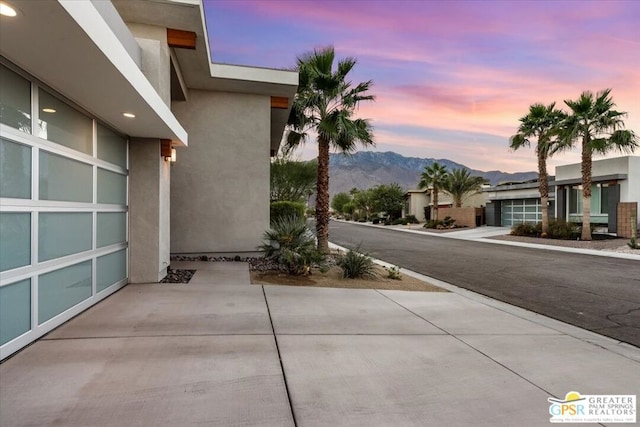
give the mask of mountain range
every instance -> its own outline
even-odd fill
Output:
[[[417,188],[420,176],[425,167],[437,161],[448,169],[459,168],[468,169],[472,175],[484,177],[493,185],[503,182],[516,181],[523,181],[538,178],[537,172],[527,172],[509,173],[496,170],[492,171],[482,171],[469,168],[463,165],[447,159],[405,157],[394,152],[381,152],[361,151],[350,155],[336,154],[330,154],[329,172],[330,176],[330,192],[331,196],[339,192],[349,192],[352,188],[367,189],[382,184],[397,183],[406,190]]]

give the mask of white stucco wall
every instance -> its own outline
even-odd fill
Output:
[[[620,174],[627,174],[627,179],[619,182],[621,191],[620,198],[620,202],[629,202],[636,201],[640,202],[640,156],[624,156],[608,159],[594,160],[592,164],[592,177]],[[581,164],[575,164],[560,166],[556,167],[556,180],[577,179],[581,178]]]
[[[171,101],[170,56],[170,51],[167,42],[167,29],[163,27],[154,26],[135,23],[128,23],[129,28],[136,39],[141,51],[141,69],[149,81],[165,103],[169,106]]]
[[[129,188],[129,232],[130,266],[130,282],[135,283],[157,282],[166,276],[166,270],[169,264],[169,194],[170,170],[168,164],[160,155],[160,141],[156,139],[148,139],[132,138],[129,149],[130,161]]]
[[[620,182],[621,188],[621,202],[638,202],[640,207],[640,156],[627,156],[628,165],[627,168],[628,179]]]
[[[171,167],[169,162],[161,159],[158,180],[158,186],[159,196],[158,203],[159,223],[158,232],[159,236],[158,247],[158,266],[161,280],[166,274],[166,269],[170,263],[170,202]]]
[[[628,173],[629,163],[630,156],[626,156],[622,157],[619,157],[607,159],[595,160],[592,163],[592,176],[594,177],[603,175],[624,174]],[[580,162],[575,164],[565,165],[556,167],[556,180],[560,181],[568,179],[576,179],[581,178],[581,166]]]
[[[173,111],[189,134],[190,142],[188,149],[178,149],[176,162],[172,168],[171,195],[171,253],[234,253],[255,252],[260,242],[262,233],[269,227],[270,110],[270,96],[190,90],[188,101],[172,103]]]
[[[513,189],[507,189],[500,191],[488,191],[484,193],[487,201],[494,200],[526,199],[527,198],[540,198],[540,194],[538,188]]]

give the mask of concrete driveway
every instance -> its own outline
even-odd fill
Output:
[[[331,242],[350,248],[356,247],[390,263],[446,281],[455,285],[574,325],[640,347],[640,256],[599,251],[599,256],[585,254],[574,248],[562,248],[570,251],[559,251],[555,248],[541,245],[514,246],[511,242],[495,243],[476,237],[485,232],[493,232],[493,228],[486,227],[434,236],[419,232],[410,233],[381,227],[331,221]],[[621,255],[625,257],[613,257],[604,255]]]
[[[586,394],[633,394],[640,390],[640,349],[438,282],[454,292],[431,293],[249,285],[246,263],[194,263],[189,266],[198,270],[190,284],[157,284],[129,285],[0,365],[0,426],[55,425],[74,426],[165,426],[204,425],[317,426],[350,425],[549,426],[549,397],[562,398],[571,390]]]

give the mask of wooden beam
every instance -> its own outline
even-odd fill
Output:
[[[170,47],[178,48],[195,49],[196,47],[196,34],[195,32],[179,30],[175,29],[167,28],[167,42]]]
[[[271,108],[284,109],[288,109],[289,105],[288,100],[288,98],[284,97],[278,97],[272,96],[271,99]]]
[[[167,157],[171,157],[171,152],[172,148],[171,144],[171,140],[167,139],[161,139],[161,156],[167,158]]]

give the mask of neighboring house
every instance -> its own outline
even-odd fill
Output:
[[[403,216],[410,215],[415,215],[419,221],[430,220],[433,216],[433,192],[431,187],[424,189],[418,189],[408,190],[405,194],[405,204]],[[486,202],[485,194],[481,192],[476,194],[470,195],[463,199],[462,208],[476,208],[483,207]],[[453,200],[450,194],[440,190],[438,193],[438,208],[453,208]],[[429,207],[426,212],[428,218],[425,218],[425,207]],[[439,215],[441,220],[443,218]]]
[[[57,0],[45,1],[7,0],[17,11],[17,17],[0,16],[0,359],[3,359],[130,282],[157,282],[165,276],[171,253],[245,253],[255,251],[262,232],[269,226],[269,158],[278,148],[298,81],[297,72],[211,63],[202,5],[198,0],[162,1],[132,0],[96,1]],[[177,163],[171,164],[172,148],[177,148]]]
[[[592,191],[590,210],[591,223],[607,227],[609,233],[617,233],[622,236],[628,237],[629,232],[625,229],[622,233],[619,227],[630,228],[630,224],[618,220],[619,217],[631,218],[626,209],[633,209],[635,203],[636,221],[638,221],[637,210],[637,205],[640,201],[640,157],[636,156],[619,157],[592,161]],[[581,222],[582,218],[583,206],[581,178],[581,163],[557,167],[555,180],[557,207],[557,217],[572,222]],[[621,213],[618,208],[624,209]]]
[[[487,198],[485,212],[486,224],[490,226],[510,226],[521,223],[527,222],[536,223],[542,221],[542,209],[539,188],[539,183],[538,179],[521,182],[509,182],[503,183],[487,188],[483,190]],[[554,218],[555,208],[555,195],[553,185],[550,185],[548,213],[550,218]],[[553,176],[549,177],[550,184],[552,184]]]
[[[596,160],[592,162],[592,193],[590,210],[591,223],[605,227],[609,233],[614,233],[626,237],[630,235],[631,225],[626,223],[634,213],[638,221],[637,206],[640,201],[640,156],[625,156],[624,157]],[[507,183],[498,185],[485,190],[489,201],[486,208],[487,225],[510,226],[525,222],[537,223],[541,221],[541,208],[537,179],[522,183]],[[556,218],[571,222],[582,223],[582,208],[581,163],[576,163],[556,167],[554,176],[549,176],[549,219]],[[620,222],[619,217],[625,220]]]
[[[420,221],[425,221],[425,216],[424,207],[430,205],[431,201],[431,197],[430,192],[426,189],[413,189],[407,191],[404,196],[405,202],[404,208],[402,213],[403,217],[409,215],[413,215]]]

